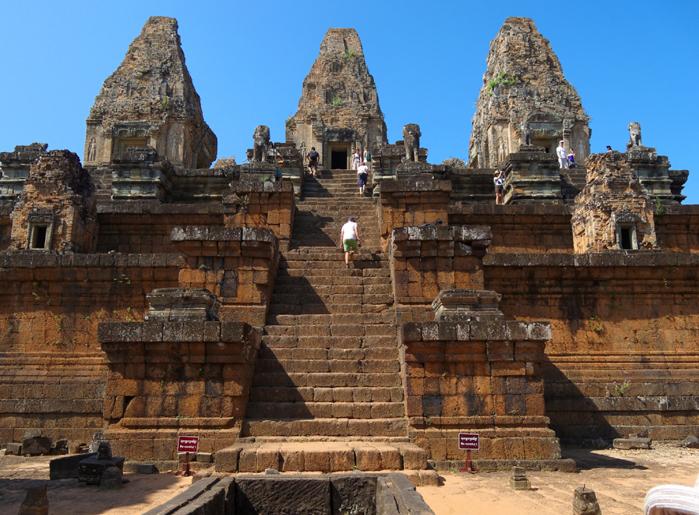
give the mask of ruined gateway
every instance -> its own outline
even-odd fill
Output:
[[[482,467],[572,467],[561,455],[560,444],[646,432],[654,439],[680,439],[699,430],[697,367],[699,363],[699,208],[681,205],[687,171],[670,170],[668,158],[641,144],[639,125],[625,151],[589,156],[589,119],[550,46],[529,19],[508,18],[492,44],[473,122],[468,167],[429,164],[415,120],[406,120],[407,142],[389,143],[374,81],[369,72],[358,34],[352,29],[329,29],[303,86],[298,110],[287,122],[286,142],[274,143],[261,125],[247,163],[215,159],[217,139],[204,120],[173,18],[150,17],[116,72],[106,80],[88,117],[83,162],[72,152],[33,144],[0,154],[0,362],[0,442],[18,442],[27,430],[37,429],[54,439],[67,438],[72,450],[102,430],[118,453],[133,461],[174,462],[177,434],[201,436],[200,451],[214,452],[215,468],[221,472],[406,470],[416,482],[435,479],[428,466],[445,467],[464,457],[456,438],[461,430],[480,434],[480,450],[473,455]],[[359,215],[364,243],[351,270],[345,270],[335,239],[348,215]],[[348,156],[355,151],[372,151],[371,195],[358,197]],[[551,146],[561,139],[576,150],[580,167],[560,171]],[[321,155],[321,178],[304,175],[303,157],[314,145]],[[505,170],[504,204],[494,205],[493,168]]]

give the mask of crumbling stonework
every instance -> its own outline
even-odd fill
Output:
[[[131,44],[122,64],[105,82],[88,116],[84,153],[86,166],[104,165],[119,159],[132,147],[152,147],[160,157],[168,160],[175,166],[194,168],[207,168],[216,157],[217,143],[216,137],[204,120],[200,100],[186,66],[175,19],[163,17],[150,17],[141,33]]]
[[[630,167],[623,154],[613,152],[611,153],[591,155],[586,161],[587,173],[587,185],[576,198],[571,221],[574,239],[575,253],[596,252],[611,250],[657,249],[654,219],[654,207],[649,196]]]
[[[172,441],[179,430],[204,436],[202,451],[213,451],[237,436],[242,422],[259,341],[259,333],[245,323],[216,321],[213,308],[217,297],[203,290],[173,289],[155,290],[149,298],[158,300],[158,306],[152,304],[145,322],[106,322],[100,325],[99,338],[106,355],[109,368],[104,401],[104,417],[107,424],[106,436],[112,440],[115,451],[127,453],[132,459],[171,460],[177,456]],[[163,305],[168,297],[174,309],[166,310]],[[201,310],[202,301],[208,298],[208,306]],[[187,303],[193,307],[188,314]]]
[[[581,101],[576,91],[564,77],[560,63],[547,40],[539,33],[531,19],[525,18],[508,18],[491,44],[482,86],[476,108],[469,147],[469,165],[476,167],[496,167],[503,163],[509,154],[518,150],[520,145],[527,144],[545,148],[547,153],[554,153],[559,140],[565,140],[566,147],[574,150],[578,161],[582,162],[589,153],[589,118],[583,109]]]
[[[18,196],[22,191],[24,183],[28,176],[31,165],[42,155],[46,152],[48,145],[44,143],[33,143],[29,145],[17,145],[13,152],[0,152],[0,200],[5,199],[12,199]]]
[[[66,150],[56,150],[43,155],[32,165],[22,193],[15,205],[11,216],[12,220],[11,249],[18,250],[26,249],[41,250],[88,252],[94,249],[97,229],[96,224],[96,208],[93,185],[88,174],[82,167],[78,155]]]
[[[331,28],[325,35],[321,45],[319,54],[303,84],[302,94],[296,114],[286,122],[286,138],[288,142],[294,142],[304,155],[314,146],[321,155],[321,163],[329,169],[332,165],[332,152],[336,152],[335,160],[342,160],[340,153],[344,156],[345,164],[334,168],[349,168],[349,160],[352,150],[367,149],[372,151],[386,142],[386,128],[374,80],[367,67],[361,42],[356,30]]]

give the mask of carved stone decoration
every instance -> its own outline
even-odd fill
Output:
[[[132,42],[123,61],[114,73],[106,79],[88,117],[84,152],[86,166],[107,165],[119,158],[131,147],[152,147],[160,157],[170,161],[175,167],[196,168],[207,168],[216,157],[217,143],[216,137],[204,120],[200,101],[185,63],[176,19],[163,17],[150,17],[138,37]]]
[[[405,153],[405,159],[408,161],[419,162],[419,157],[420,141],[421,133],[419,125],[410,123],[412,124],[406,124],[403,128],[403,133]]]
[[[651,198],[626,160],[625,155],[618,152],[591,155],[586,161],[587,173],[587,183],[575,200],[571,222],[573,231],[574,249],[576,253],[602,252],[612,250],[645,250],[657,248],[654,218],[654,206]]]
[[[631,122],[628,127],[630,138],[630,140],[627,146],[630,147],[642,147],[641,128],[640,123],[636,122]]]
[[[367,67],[361,42],[355,28],[331,28],[326,33],[320,47],[320,52],[304,82],[297,112],[286,123],[286,141],[295,143],[298,148],[305,148],[308,152],[313,146],[320,153],[322,166],[332,167],[333,152],[337,153],[336,164],[342,164],[341,169],[346,167],[339,154],[351,155],[354,150],[367,149],[373,154],[378,147],[387,142],[385,121],[379,103],[375,82]]]
[[[270,130],[268,126],[260,125],[255,128],[253,139],[253,153],[252,160],[258,162],[267,162],[267,152],[270,145]]]
[[[532,20],[527,18],[508,18],[491,44],[482,86],[477,103],[469,147],[469,166],[481,168],[495,168],[504,162],[509,154],[515,152],[523,145],[532,145],[543,148],[552,155],[558,142],[563,138],[566,142],[566,148],[574,150],[577,159],[582,162],[589,153],[590,130],[588,124],[589,118],[583,108],[580,98],[574,88],[565,78],[559,61],[548,42],[538,31]]]

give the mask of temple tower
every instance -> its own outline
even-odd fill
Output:
[[[588,124],[589,118],[584,110],[579,96],[570,83],[564,77],[560,63],[547,40],[539,32],[530,18],[508,18],[491,44],[487,64],[473,122],[469,151],[469,166],[485,168],[496,167],[505,161],[509,154],[518,151],[520,146],[526,144],[542,147],[549,153],[553,154],[560,140],[565,140],[566,147],[574,150],[578,161],[582,163],[589,153],[590,130]]]
[[[168,159],[175,167],[196,168],[207,168],[216,157],[217,138],[204,120],[200,100],[186,66],[176,19],[163,17],[150,17],[138,37],[132,42],[122,63],[104,83],[87,120],[84,160],[86,166],[105,165],[125,158],[129,148],[154,148],[161,159]]]
[[[303,153],[308,152],[313,146],[321,154],[322,164],[329,168],[349,168],[349,162],[352,151],[358,148],[372,151],[387,142],[386,127],[379,103],[375,82],[366,65],[362,45],[356,30],[331,28],[327,32],[321,44],[319,54],[303,84],[302,94],[296,114],[286,121],[286,140],[296,144]]]

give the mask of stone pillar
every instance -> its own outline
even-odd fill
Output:
[[[512,204],[534,202],[562,203],[561,182],[561,174],[558,162],[555,156],[545,153],[542,148],[531,146],[521,146],[519,151],[510,154],[504,167],[505,175],[505,188],[503,200],[504,204]]]
[[[247,227],[268,228],[275,234],[282,248],[287,248],[291,237],[295,207],[294,189],[291,182],[284,180],[276,182],[272,180],[261,181],[254,178],[242,177],[237,181],[231,181],[230,186],[231,192],[223,198],[224,212],[224,226],[229,227]]]
[[[217,321],[216,316],[216,297],[207,290],[169,288],[154,291],[148,295],[150,306],[144,322],[104,322],[99,325],[98,337],[106,356],[109,369],[104,400],[105,436],[110,440],[115,451],[133,460],[176,460],[176,438],[178,434],[200,436],[200,451],[211,452],[230,444],[238,435],[244,415],[260,337],[259,331],[244,323]]]
[[[397,180],[384,181],[381,189],[379,211],[379,220],[381,232],[382,244],[385,248],[394,228],[413,226],[424,224],[448,224],[448,205],[451,192],[451,182],[447,180],[438,180],[428,176],[417,175]]]
[[[173,228],[170,239],[186,257],[187,265],[180,270],[179,282],[182,287],[191,288],[205,288],[214,293],[221,303],[220,316],[221,320],[235,320],[261,326],[265,324],[267,307],[271,297],[279,256],[278,240],[270,229],[247,227],[186,226]]]
[[[481,468],[508,468],[514,465],[574,469],[574,463],[560,459],[560,446],[545,414],[541,364],[544,359],[544,345],[551,337],[550,325],[544,322],[527,323],[506,319],[498,307],[500,296],[492,291],[472,289],[442,290],[433,303],[436,321],[401,324],[400,341],[404,350],[405,390],[410,440],[427,450],[438,466],[447,466],[449,461],[463,461],[466,453],[458,448],[458,432],[478,433],[480,437],[480,450],[474,453],[474,458]]]

